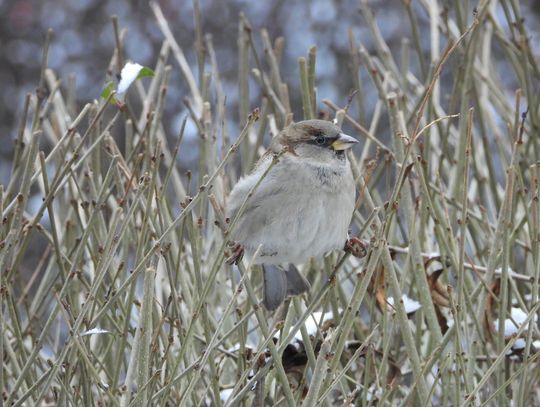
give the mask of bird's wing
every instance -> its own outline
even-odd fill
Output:
[[[282,167],[278,164],[271,168],[262,181],[261,178],[270,164],[271,158],[266,163],[264,162],[257,166],[256,170],[245,178],[239,181],[233,189],[229,197],[228,206],[229,206],[228,217],[233,221],[240,214],[233,231],[233,239],[241,242],[255,235],[259,232],[277,215],[276,211],[282,210],[279,203],[280,197],[286,192],[282,181],[284,176]],[[247,196],[253,188],[258,182],[259,184],[250,197]],[[239,212],[244,204],[241,214]]]

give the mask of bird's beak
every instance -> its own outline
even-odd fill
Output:
[[[357,142],[359,141],[354,138],[343,133],[340,133],[335,141],[331,144],[331,148],[335,150],[345,150],[351,148],[354,144],[359,143]]]

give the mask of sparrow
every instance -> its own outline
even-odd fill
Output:
[[[264,305],[269,310],[275,310],[288,295],[297,295],[310,290],[309,282],[300,274],[295,265],[305,263],[311,258],[318,258],[335,249],[352,249],[358,242],[348,240],[348,229],[355,207],[355,182],[345,151],[357,143],[356,139],[343,133],[339,127],[331,122],[322,120],[308,120],[290,124],[273,138],[267,151],[258,161],[251,173],[237,183],[230,193],[228,200],[228,217],[233,223],[230,236],[233,241],[233,254],[228,260],[229,264],[238,263],[244,254],[251,256],[262,246],[254,263],[263,265],[264,281]]]

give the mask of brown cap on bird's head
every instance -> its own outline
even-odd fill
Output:
[[[318,120],[306,120],[291,124],[281,131],[272,141],[270,148],[275,152],[280,151],[285,145],[292,153],[299,143],[309,143],[324,148],[330,148],[334,150],[344,150],[353,146],[357,140],[343,133],[339,127],[330,121]]]

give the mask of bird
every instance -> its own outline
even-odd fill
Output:
[[[310,289],[309,281],[295,267],[313,258],[318,258],[335,249],[358,248],[359,239],[351,241],[348,234],[349,226],[355,207],[356,187],[350,164],[345,152],[359,141],[345,133],[335,124],[324,120],[304,120],[289,125],[273,138],[268,148],[248,175],[238,181],[229,194],[227,216],[231,223],[230,236],[234,253],[226,260],[230,264],[237,264],[245,254],[251,257],[261,247],[253,264],[261,264],[263,269],[264,295],[263,305],[270,311],[277,309],[287,296],[302,294]]]

